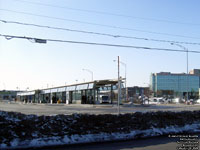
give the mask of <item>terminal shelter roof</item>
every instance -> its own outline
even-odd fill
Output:
[[[95,83],[96,87],[103,86],[111,84],[114,85],[118,83],[118,80],[96,80],[95,82],[94,80],[94,85]]]
[[[41,89],[30,91],[21,92],[17,93],[17,95],[24,96],[30,95],[34,95],[36,93],[46,94],[48,93],[63,92],[68,91],[83,90],[92,89],[108,85],[116,85],[118,82],[118,80],[112,80],[108,79],[106,80],[97,80],[89,82],[79,83],[70,85],[55,87],[45,89]]]

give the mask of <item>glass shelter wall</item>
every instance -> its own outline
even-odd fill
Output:
[[[92,84],[92,82],[80,84],[68,86],[58,87],[45,89],[39,90],[35,90],[34,93],[35,94],[27,92],[19,93],[19,95],[21,99],[25,99],[27,97],[31,97],[28,99],[32,99],[32,102],[39,103],[64,103],[68,104],[75,103],[88,104],[92,104],[99,103],[99,94],[105,93],[111,97],[112,97],[112,90],[115,85],[116,87],[116,81],[102,80],[98,81],[94,81]],[[109,84],[107,83],[108,81],[109,83]],[[112,84],[110,83],[111,81],[112,83]]]

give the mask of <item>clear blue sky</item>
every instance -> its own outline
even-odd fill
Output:
[[[186,54],[174,52],[152,51],[101,46],[83,45],[65,43],[49,42],[46,44],[41,44],[33,43],[27,40],[17,39],[7,40],[0,36],[0,90],[5,89],[16,89],[16,87],[34,89],[47,87],[62,85],[76,83],[76,79],[80,82],[91,80],[91,75],[87,72],[82,71],[83,68],[89,69],[93,71],[95,80],[113,78],[117,78],[117,65],[113,60],[120,56],[121,61],[127,64],[127,76],[128,86],[146,86],[149,82],[150,74],[154,72],[168,71],[177,73],[182,72],[186,72]],[[75,20],[125,28],[128,28],[168,34],[187,36],[197,38],[187,38],[142,32],[120,29],[61,20],[16,13],[0,10],[0,19],[10,21],[14,21],[74,29],[130,36],[169,40],[192,42],[200,42],[200,21],[199,17],[200,11],[199,7],[200,5],[200,0],[111,0],[34,0],[0,0],[0,9],[4,9],[54,17]],[[0,34],[37,37],[42,38],[94,42],[116,44],[143,46],[176,49],[182,49],[168,43],[109,37],[64,31],[11,24],[0,23]],[[200,68],[200,54],[191,54],[189,56],[189,70],[196,68]],[[134,18],[115,16],[61,8],[62,7],[98,11],[136,17]],[[200,46],[181,44],[191,50],[195,50],[200,51]],[[61,7],[52,7],[27,3],[23,1],[32,2],[37,2]],[[124,77],[125,69],[121,65],[121,76]],[[168,22],[156,21],[157,20],[168,20]],[[151,18],[149,20],[140,18]]]

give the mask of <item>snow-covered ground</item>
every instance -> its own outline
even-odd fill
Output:
[[[119,140],[134,139],[140,137],[140,138],[145,137],[149,137],[162,135],[166,134],[187,132],[191,133],[200,132],[199,127],[200,129],[200,124],[193,124],[189,125],[185,125],[185,126],[180,128],[180,127],[171,126],[166,128],[156,128],[144,130],[138,130],[132,131],[129,133],[110,133],[112,134],[104,133],[95,134],[79,135],[74,135],[61,137],[57,136],[44,138],[36,138],[36,139],[20,141],[19,139],[15,139],[11,141],[10,146],[8,146],[4,143],[0,144],[0,148],[2,149],[6,148],[7,149],[19,148],[17,149],[24,148],[38,147],[47,146],[53,146],[57,145],[74,144],[87,143],[96,142],[101,142]]]
[[[47,116],[25,115],[17,113],[9,112],[0,112],[0,134],[0,149],[26,148],[46,146],[57,145],[71,144],[84,143],[97,142],[118,140],[135,139],[133,138],[143,137],[160,136],[158,135],[181,133],[185,132],[190,133],[200,132],[200,114],[199,110],[194,112],[158,112],[140,113],[119,115],[95,115],[79,114],[67,115]]]

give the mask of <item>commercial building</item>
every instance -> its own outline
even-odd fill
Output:
[[[17,96],[17,92],[18,92],[20,91],[7,90],[4,90],[0,91],[0,100],[11,100],[16,98]]]
[[[134,86],[132,87],[127,87],[127,90],[128,98],[131,98],[140,96],[144,96],[149,97],[150,94],[149,87],[142,87]]]
[[[194,69],[190,71],[189,74],[193,74],[199,76],[200,76],[200,69]]]
[[[186,95],[188,91],[189,98],[197,98],[199,97],[200,79],[200,69],[195,69],[191,71],[190,72],[189,74],[181,73],[159,72],[161,73],[152,73],[150,79],[150,89],[154,94],[154,96],[171,96],[183,98],[186,98]]]
[[[30,102],[35,103],[60,103],[73,104],[77,103],[82,104],[93,104],[100,103],[100,100],[103,94],[109,97],[111,103],[112,103],[117,100],[117,98],[118,80],[96,80],[94,81],[75,84],[57,87],[44,89],[29,91],[24,92],[20,92],[17,94],[20,101]]]

